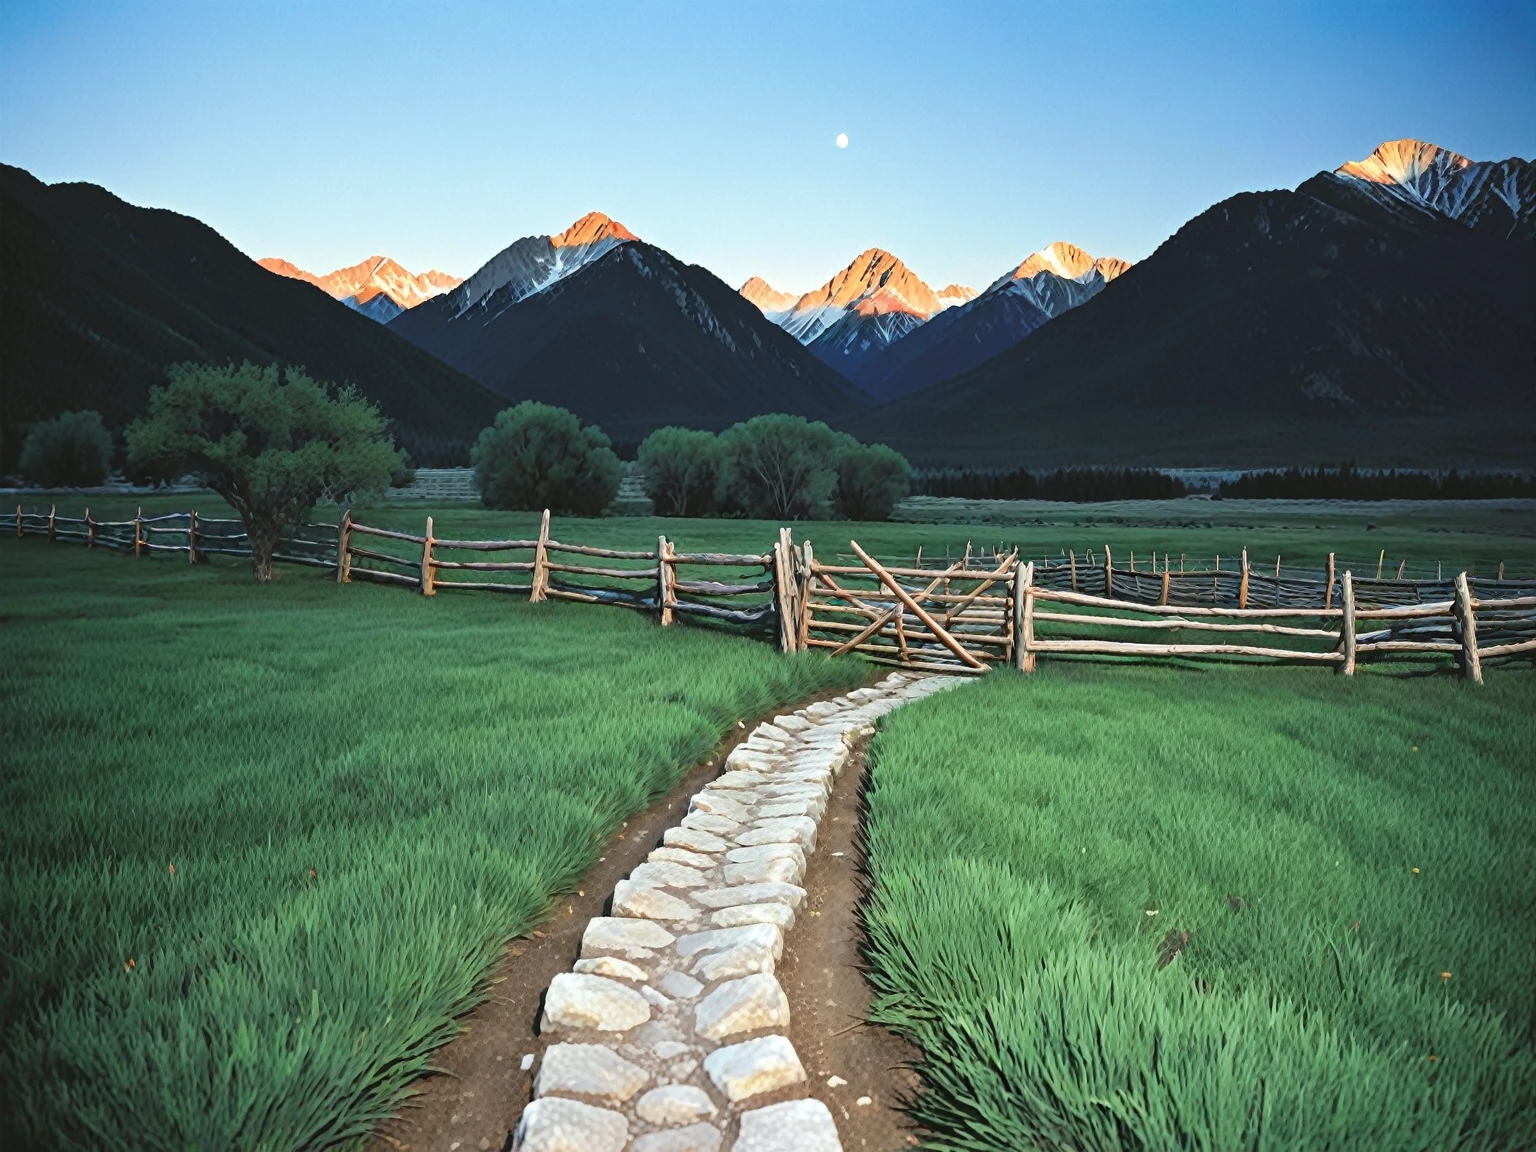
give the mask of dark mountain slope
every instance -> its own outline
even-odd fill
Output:
[[[1202,214],[1086,304],[1040,328],[1012,349],[966,374],[849,422],[855,434],[885,440],[921,459],[1041,463],[1148,463],[1187,466],[1311,462],[1352,458],[1363,464],[1529,463],[1536,458],[1536,303],[1530,245],[1516,240],[1495,250],[1429,223],[1377,214],[1367,219],[1298,192],[1235,195]]]
[[[67,409],[96,408],[115,427],[144,410],[150,387],[162,382],[165,366],[179,360],[278,362],[304,366],[318,378],[355,384],[395,422],[397,436],[418,462],[459,462],[477,433],[493,418],[498,402],[485,388],[308,284],[271,275],[205,224],[177,213],[133,206],[92,184],[44,185],[22,169],[0,165],[0,347],[5,385],[0,395],[0,457],[9,468],[14,462],[25,425]]]
[[[633,439],[667,423],[715,429],[764,412],[788,412],[822,420],[844,415],[864,402],[857,391],[732,289],[702,267],[683,264],[664,251],[637,240],[619,244],[574,273],[500,308],[494,295],[469,307],[453,293],[427,302],[393,320],[389,326],[511,400],[536,399],[564,406],[618,438]]]

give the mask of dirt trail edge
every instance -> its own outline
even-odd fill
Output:
[[[693,1083],[715,1087],[696,1067],[691,1078],[667,1074],[687,1068],[687,1056],[648,1080],[669,1089],[646,1112],[673,1123],[648,1123],[635,1110],[649,1093],[629,1092],[624,1143],[592,1141],[586,1131],[522,1133],[520,1148],[681,1152],[717,1149],[737,1132],[736,1116],[745,1108],[813,1096],[829,1103],[850,1149],[895,1149],[910,1144],[906,1123],[893,1106],[915,1083],[903,1066],[915,1051],[884,1029],[848,1025],[861,1017],[869,996],[858,967],[856,826],[865,739],[872,720],[906,701],[955,682],[897,674],[877,686],[806,706],[785,723],[822,729],[816,743],[826,750],[835,732],[818,721],[839,714],[840,747],[855,749],[834,777],[824,806],[810,806],[825,827],[817,865],[804,880],[802,925],[788,933],[778,972],[796,1013],[788,1038],[806,1052],[805,1080],[733,1102],[716,1089],[714,1124],[680,1124],[676,1089]],[[692,814],[708,821],[709,794],[731,797],[710,785],[732,754],[757,757],[770,734],[787,743],[789,732],[762,725],[733,733],[707,762],[696,766],[671,793],[628,822],[580,884],[530,936],[512,942],[492,979],[492,997],[466,1017],[466,1031],[437,1053],[433,1064],[444,1072],[417,1082],[413,1099],[367,1141],[368,1152],[459,1152],[509,1150],[540,1073],[542,1096],[611,1109],[614,1101],[603,1094],[559,1088],[560,1068],[547,1069],[543,1051],[565,1039],[594,1040],[624,1063],[617,1049],[635,1037],[584,1028],[570,1038],[540,1019],[546,987],[574,967],[618,972],[616,955],[605,960],[582,950],[592,919],[606,920],[610,892],[649,857],[663,864],[676,852],[656,849],[669,828],[673,837],[697,835],[677,825]],[[795,920],[792,908],[775,915],[765,907],[754,913],[741,906],[699,913],[705,918]],[[554,1063],[597,1054],[579,1045],[566,1044]],[[673,1008],[688,1006],[647,985],[603,979],[674,1001]],[[810,780],[779,786],[788,802]],[[693,991],[680,972],[667,972],[675,989]],[[775,857],[768,840],[747,856]],[[599,1076],[599,1084],[578,1083],[575,1087],[607,1089],[609,1076]],[[740,1150],[781,1146],[737,1141]],[[725,861],[717,859],[712,882],[719,885]],[[796,1141],[794,1125],[782,1134]]]

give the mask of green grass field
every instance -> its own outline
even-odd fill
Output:
[[[923,1045],[926,1088],[914,1107],[940,1149],[1509,1149],[1536,1146],[1536,759],[1536,670],[1509,665],[1479,690],[1447,676],[1405,678],[1366,671],[1351,681],[1307,669],[1188,669],[1047,664],[1032,678],[1006,672],[896,713],[875,740],[868,824],[873,891],[866,912],[877,1015]]]
[[[632,612],[555,603],[530,605],[495,596],[427,599],[387,587],[336,584],[311,569],[282,569],[272,586],[255,586],[245,563],[231,558],[193,569],[174,556],[141,560],[33,539],[0,543],[0,810],[0,1023],[1,1147],[281,1150],[349,1145],[369,1131],[452,1031],[504,940],[534,925],[556,894],[574,885],[624,819],[666,790],[739,719],[868,675],[861,663],[782,658],[766,644],[679,627],[664,631]]]

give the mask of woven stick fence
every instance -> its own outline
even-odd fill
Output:
[[[409,587],[431,597],[441,589],[518,594],[533,602],[560,599],[652,612],[663,626],[686,616],[773,635],[784,652],[819,649],[918,670],[979,673],[1003,664],[1032,672],[1041,656],[1164,658],[1253,658],[1332,665],[1351,676],[1361,659],[1452,657],[1466,677],[1481,683],[1483,660],[1536,654],[1536,581],[1506,581],[1501,563],[1494,578],[1475,579],[1467,571],[1420,581],[1377,576],[1356,581],[1330,554],[1319,577],[1253,570],[1245,552],[1223,569],[1220,558],[1200,571],[1166,556],[1117,568],[1109,549],[1059,562],[1027,560],[1015,551],[965,549],[963,556],[886,565],[850,540],[852,563],[820,563],[808,541],[797,545],[787,527],[765,554],[682,552],[662,535],[653,550],[622,550],[561,542],[551,535],[547,509],[534,539],[470,540],[437,538],[429,516],[422,536],[363,524],[344,514],[340,524],[306,524],[280,541],[274,560],[331,569],[340,584],[359,579]],[[25,511],[17,506],[16,531],[145,555],[184,553],[192,564],[210,555],[251,555],[240,521],[200,517],[195,511],[111,522]]]

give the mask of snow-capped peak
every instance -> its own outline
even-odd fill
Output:
[[[499,311],[549,286],[581,269],[619,245],[638,240],[637,236],[621,224],[600,212],[589,212],[560,234],[549,236],[529,236],[518,240],[493,257],[467,280],[451,297],[457,316],[477,307]]]
[[[1382,143],[1365,160],[1347,162],[1336,170],[1338,174],[1376,183],[1386,183],[1409,186],[1428,176],[1442,180],[1470,167],[1473,162],[1464,156],[1430,143],[1406,138]]]
[[[1383,142],[1367,159],[1342,164],[1333,174],[1378,201],[1441,214],[1473,227],[1488,226],[1498,235],[1509,235],[1520,229],[1529,229],[1536,214],[1536,181],[1531,162],[1517,157],[1501,161],[1475,161],[1437,145],[1412,139]]]
[[[462,281],[458,278],[435,269],[416,275],[388,257],[374,255],[355,265],[339,269],[324,275],[310,273],[281,258],[270,257],[257,261],[260,266],[279,275],[305,281],[319,287],[333,297],[374,318],[386,321],[399,313],[458,286]]]
[[[583,216],[563,232],[549,238],[551,245],[558,248],[597,243],[607,240],[622,241],[634,241],[640,239],[620,223],[597,211],[593,211]]]

